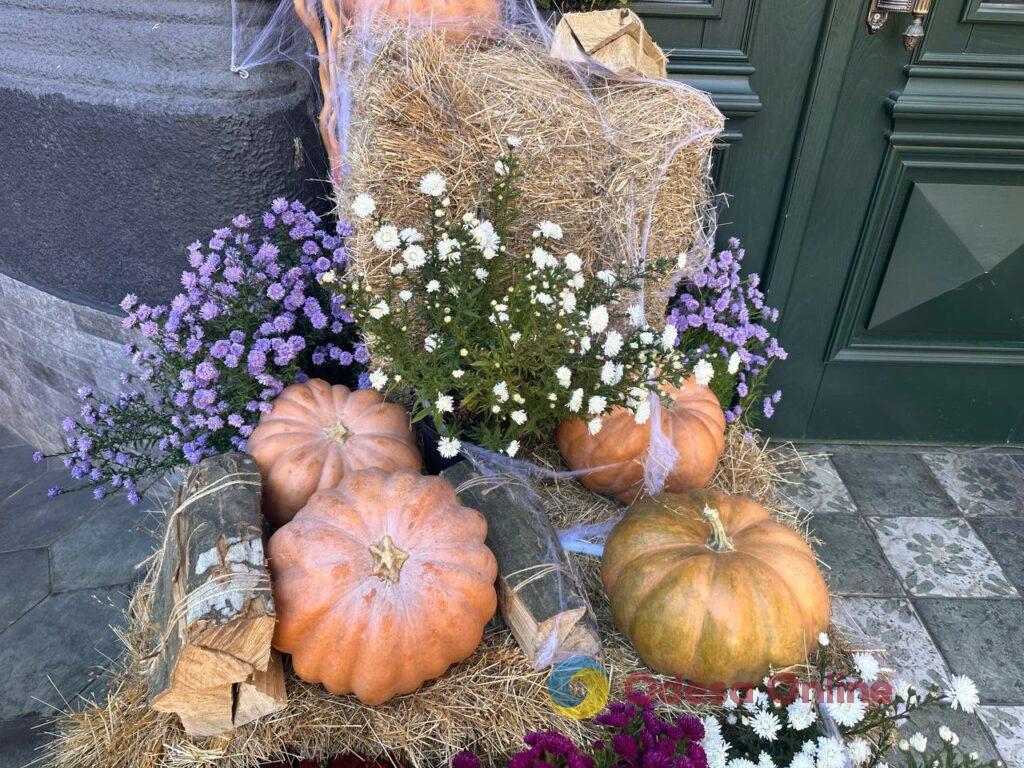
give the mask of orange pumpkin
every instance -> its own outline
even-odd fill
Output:
[[[651,423],[637,424],[632,414],[624,408],[616,407],[604,418],[601,431],[595,435],[590,434],[585,421],[577,419],[561,425],[557,433],[558,447],[571,469],[578,470],[596,467],[608,467],[579,476],[581,483],[596,492],[615,497],[627,505],[644,493],[643,479],[651,432]],[[708,387],[698,385],[692,378],[680,388],[664,385],[663,392],[671,397],[672,405],[661,410],[661,429],[677,450],[678,458],[667,477],[664,491],[679,492],[706,486],[712,477],[725,445],[725,417],[717,398]]]
[[[352,19],[362,14],[380,14],[415,25],[435,25],[450,39],[459,40],[497,25],[500,18],[500,9],[497,0],[343,0],[343,9],[347,18]]]
[[[750,498],[711,491],[693,491],[681,494],[661,494],[636,502],[608,537],[602,561],[602,577],[615,620],[647,665],[660,674],[677,675],[706,687],[713,684],[758,683],[769,670],[804,662],[818,635],[829,626],[830,598],[811,549],[796,531],[773,520],[763,506]]]
[[[385,403],[381,394],[373,390],[353,391],[342,385],[333,385],[314,379],[287,387],[273,402],[273,410],[263,414],[247,442],[247,452],[253,456],[262,475],[264,512],[276,526],[290,520],[316,490],[335,486],[348,472],[375,467],[386,470],[409,469],[419,471],[421,460],[406,410],[398,405]]]
[[[461,506],[451,485],[441,477],[420,475],[410,471],[365,470],[347,475],[337,488],[319,491],[291,521],[273,534],[268,545],[277,621],[273,647],[291,654],[295,673],[305,681],[321,683],[334,694],[354,693],[364,704],[373,705],[412,691],[471,654],[482,638],[484,627],[495,611],[497,563],[484,542],[488,526],[480,512]]]

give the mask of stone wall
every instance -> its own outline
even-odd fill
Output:
[[[79,385],[89,385],[99,392],[112,393],[118,388],[118,376],[128,363],[122,353],[123,337],[119,318],[111,314],[60,298],[0,273],[0,410],[4,415],[3,424],[18,433],[33,445],[47,451],[57,450],[64,444],[59,422],[64,416],[77,413],[79,405],[74,394]]]

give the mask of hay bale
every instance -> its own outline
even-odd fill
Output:
[[[325,756],[351,752],[415,766],[444,766],[461,749],[472,749],[498,766],[502,756],[517,750],[526,730],[559,730],[582,746],[598,735],[590,721],[575,721],[558,714],[550,703],[547,685],[549,670],[534,670],[508,630],[490,631],[474,655],[419,691],[370,708],[351,696],[334,696],[321,686],[304,683],[287,670],[288,708],[254,723],[239,727],[229,736],[208,740],[188,738],[176,716],[158,712],[146,705],[146,683],[138,664],[149,649],[149,615],[156,574],[150,573],[137,589],[129,607],[126,631],[119,633],[126,646],[125,656],[115,671],[106,703],[87,703],[53,721],[55,739],[48,745],[44,763],[52,768],[106,768],[123,765],[138,768],[183,768],[201,765],[213,768],[251,768],[292,757]],[[729,429],[727,447],[712,485],[726,492],[753,494],[782,521],[799,527],[798,513],[783,507],[776,489],[784,481],[778,466],[786,457],[758,438],[745,438],[740,428]],[[636,673],[651,675],[612,620],[610,607],[601,587],[599,559],[572,555],[586,585],[604,643],[602,663],[610,678],[612,698],[622,699],[627,678]],[[604,521],[622,513],[620,504],[592,493],[573,480],[558,480],[540,488],[547,508],[556,527]],[[825,660],[832,667],[849,666],[849,650],[834,641]],[[662,706],[667,711],[710,711],[685,703]],[[561,469],[556,452],[536,460]]]
[[[541,40],[524,32],[506,31],[499,37],[453,41],[427,31],[376,26],[367,34],[342,38],[339,56],[348,66],[346,94],[352,100],[337,205],[345,212],[356,193],[370,193],[384,218],[401,226],[421,225],[426,211],[417,183],[426,172],[438,170],[448,178],[453,210],[458,214],[474,209],[492,180],[494,162],[508,135],[523,139],[519,153],[525,173],[520,203],[524,218],[517,245],[524,246],[537,222],[547,218],[564,226],[564,247],[579,254],[590,272],[644,255],[667,256],[708,247],[713,204],[709,191],[710,153],[725,121],[706,94],[674,81],[632,78],[610,79],[578,71],[550,58]],[[348,242],[351,266],[372,284],[381,281],[395,255],[375,250],[368,228],[359,228]],[[664,284],[646,286],[650,320],[661,322],[666,302]]]

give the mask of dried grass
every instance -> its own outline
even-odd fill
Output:
[[[423,174],[436,169],[447,177],[454,212],[472,210],[492,180],[494,162],[506,137],[517,136],[524,140],[519,152],[525,172],[519,203],[527,223],[521,246],[538,220],[558,221],[566,231],[565,248],[577,252],[592,272],[644,253],[668,257],[704,245],[714,206],[708,189],[711,151],[725,121],[707,95],[677,82],[633,79],[611,80],[576,73],[550,57],[537,38],[508,30],[499,38],[473,37],[460,42],[401,26],[371,30],[372,46],[357,36],[342,39],[340,59],[352,62],[352,112],[339,206],[345,211],[355,193],[370,193],[384,218],[403,226],[421,223],[425,210],[417,185]],[[373,249],[370,232],[361,231],[348,240],[352,266],[373,284],[382,279],[394,256]],[[652,319],[664,316],[664,285],[647,285],[647,307]],[[642,249],[648,214],[652,213],[648,250]]]
[[[147,628],[153,573],[138,587],[128,610],[127,630],[121,634],[127,656],[115,672],[106,703],[90,704],[56,719],[47,764],[55,768],[166,767],[205,766],[249,768],[271,760],[353,752],[419,766],[446,764],[453,754],[467,748],[494,758],[514,750],[526,730],[558,729],[583,744],[594,736],[592,725],[558,715],[550,704],[546,687],[548,672],[532,669],[506,629],[492,630],[472,657],[420,691],[377,707],[364,707],[353,696],[337,697],[288,673],[289,706],[281,712],[239,729],[230,738],[193,741],[184,735],[175,716],[152,711],[146,704],[146,684],[137,671],[148,642]],[[728,492],[750,494],[765,504],[782,521],[800,527],[798,515],[784,506],[777,491],[785,481],[778,467],[787,455],[756,437],[745,438],[739,429],[730,429],[724,455],[712,485]],[[613,697],[622,697],[626,678],[633,673],[651,674],[613,623],[600,584],[598,559],[574,555],[597,614],[605,650],[603,664],[609,675]],[[560,480],[543,487],[546,506],[556,526],[598,522],[622,513],[620,505],[586,491],[576,481]],[[840,642],[834,642],[824,660],[835,666],[848,653]],[[539,462],[559,467],[555,454],[536,457]]]

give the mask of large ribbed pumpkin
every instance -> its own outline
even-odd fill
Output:
[[[347,17],[355,18],[363,14],[371,15],[380,14],[414,26],[435,26],[450,39],[459,40],[478,32],[484,32],[495,27],[500,18],[500,10],[497,0],[343,0],[343,8]]]
[[[496,611],[496,560],[484,543],[488,526],[481,513],[460,505],[451,485],[442,478],[401,471],[364,470],[347,475],[337,488],[318,491],[292,521],[275,532],[269,541],[269,558],[278,620],[273,643],[277,649],[291,654],[294,672],[305,681],[321,683],[334,694],[354,693],[365,704],[373,705],[412,691],[471,654],[480,643],[485,625]]]
[[[811,549],[798,532],[772,519],[764,507],[750,498],[709,491],[693,491],[681,494],[661,494],[635,502],[608,537],[602,561],[602,577],[615,620],[646,664],[658,673],[680,676],[703,686],[749,682],[757,684],[770,669],[804,662],[818,635],[829,626],[830,598]]]
[[[373,390],[352,391],[347,387],[314,379],[289,386],[273,401],[273,409],[263,415],[248,440],[246,449],[254,458],[263,477],[263,510],[274,524],[280,525],[291,519],[317,489],[334,487],[349,472],[367,468],[420,470],[421,459],[407,413],[400,405],[385,403],[381,394]]]
[[[562,424],[557,433],[557,445],[570,468],[576,470],[598,467],[607,468],[580,475],[581,483],[595,492],[616,497],[628,505],[643,493],[644,469],[651,437],[651,423],[637,424],[632,414],[624,408],[616,407],[604,418],[601,432],[591,435],[584,420],[575,420]],[[706,486],[712,477],[724,447],[725,417],[717,398],[708,387],[699,385],[691,379],[680,388],[666,386],[662,389],[672,401],[671,406],[661,408],[661,429],[678,453],[678,458],[667,476],[664,491],[679,492]]]

